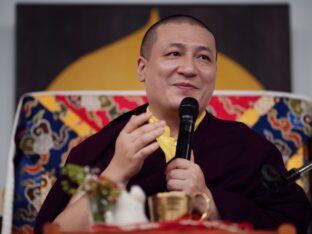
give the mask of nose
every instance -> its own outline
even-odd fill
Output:
[[[186,77],[193,77],[197,75],[197,71],[196,67],[195,60],[192,56],[185,56],[181,61],[178,71],[181,75],[182,74]]]

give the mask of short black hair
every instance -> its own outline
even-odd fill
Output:
[[[142,40],[140,50],[140,55],[143,57],[148,59],[150,55],[152,46],[155,42],[157,38],[157,34],[156,31],[158,27],[164,24],[171,23],[188,23],[192,25],[197,25],[205,29],[213,35],[215,41],[216,49],[217,52],[217,43],[214,35],[211,29],[204,23],[200,20],[194,17],[195,16],[185,15],[180,14],[178,15],[172,15],[159,20],[159,21],[152,25],[146,32]]]

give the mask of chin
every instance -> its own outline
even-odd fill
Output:
[[[192,91],[187,90],[183,90],[177,89],[179,90],[174,89],[176,90],[171,90],[170,96],[167,96],[168,106],[169,106],[173,109],[178,110],[180,105],[180,104],[184,98],[189,97],[195,98],[199,103],[199,99],[193,89]]]
[[[173,99],[173,98],[169,100],[168,99],[167,103],[164,104],[167,106],[168,110],[173,110],[175,111],[179,109],[180,103],[181,102],[180,99],[175,99],[177,98]]]
[[[191,97],[197,100],[198,103],[199,101],[199,99],[195,96],[197,95],[193,95],[189,94],[190,95],[183,95],[183,98],[182,96],[179,103],[181,103],[182,100],[187,97]]]
[[[177,97],[171,100],[169,100],[170,104],[170,106],[173,108],[171,109],[178,110],[183,99],[187,97],[193,97],[190,95],[187,95],[183,96]]]

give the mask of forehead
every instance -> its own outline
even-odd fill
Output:
[[[205,28],[199,25],[195,24],[191,24],[187,22],[171,22],[159,26],[156,31],[157,34],[155,44],[169,44],[177,42],[178,43],[180,42],[190,44],[205,46],[215,50],[215,39],[212,33]]]

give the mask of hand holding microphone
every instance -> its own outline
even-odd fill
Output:
[[[182,191],[189,195],[192,195],[199,192],[207,195],[210,200],[210,204],[209,219],[219,219],[219,213],[217,209],[211,192],[207,186],[206,187],[205,177],[199,165],[190,160],[192,142],[192,138],[194,131],[195,124],[198,114],[199,110],[199,106],[197,100],[191,97],[187,97],[182,100],[179,108],[180,120],[179,132],[178,136],[175,159],[170,162],[167,167],[166,170],[167,189],[170,191]],[[199,203],[197,208],[200,212],[204,212],[201,210],[203,206]]]

